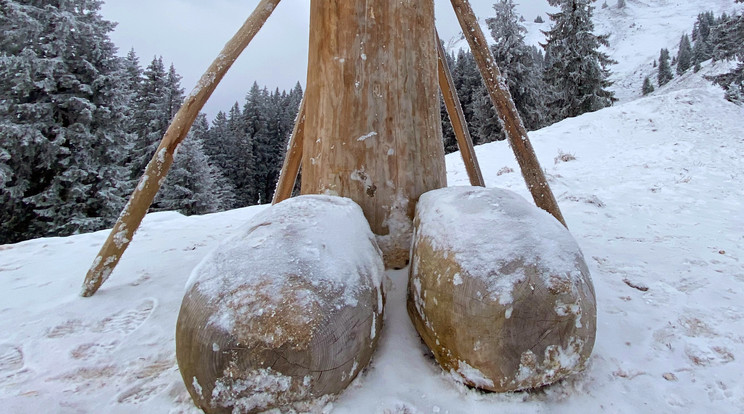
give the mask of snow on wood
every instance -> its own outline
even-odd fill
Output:
[[[341,392],[368,363],[378,338],[375,333],[381,328],[383,301],[381,282],[384,271],[381,252],[359,206],[349,199],[326,196],[300,196],[277,204],[258,215],[232,238],[225,241],[195,269],[188,283],[176,330],[176,347],[179,366],[185,383],[197,405],[209,413],[252,412],[278,407],[285,407]]]
[[[544,386],[581,371],[592,352],[596,333],[596,300],[593,285],[581,251],[565,227],[548,213],[532,205],[512,191],[477,187],[451,187],[426,193],[420,198],[416,213],[408,305],[409,313],[417,330],[444,369],[458,373],[465,384],[493,391],[503,392]]]
[[[627,2],[628,18],[597,8],[597,33],[612,33],[610,52],[620,63],[613,67],[620,104],[531,132],[531,138],[575,238],[586,255],[598,298],[598,335],[587,371],[533,393],[486,394],[460,385],[439,367],[424,347],[406,312],[407,270],[387,272],[384,328],[375,331],[380,343],[370,364],[338,399],[322,406],[322,411],[334,414],[420,413],[483,414],[502,412],[525,414],[540,412],[571,413],[598,412],[639,413],[658,412],[737,413],[744,399],[740,376],[744,351],[744,250],[742,201],[744,197],[744,109],[722,100],[722,91],[701,77],[726,62],[706,63],[700,73],[680,76],[650,96],[638,100],[642,79],[651,73],[660,47],[671,48],[700,12],[741,10],[744,5],[725,0],[693,0],[672,5],[668,2]],[[85,301],[78,296],[80,277],[94,259],[108,232],[98,232],[61,238],[43,238],[0,247],[0,391],[2,412],[178,413],[198,414],[176,366],[173,334],[186,280],[194,267],[225,238],[235,235],[238,227],[267,207],[258,206],[214,214],[187,217],[171,212],[148,214],[106,289]],[[519,168],[506,143],[500,142],[475,147],[487,182],[530,197],[520,175],[504,173]],[[459,153],[447,156],[448,181],[456,186],[470,184]],[[576,154],[576,162],[553,164],[559,150]],[[626,285],[624,278],[650,289],[644,292]]]

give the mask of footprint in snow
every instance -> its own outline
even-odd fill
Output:
[[[97,322],[89,324],[79,319],[70,319],[50,329],[46,334],[47,338],[61,338],[73,335],[89,330],[95,333],[107,333],[118,332],[124,335],[130,334],[142,325],[150,315],[156,306],[156,302],[152,299],[143,299],[136,308],[123,310],[115,313]]]
[[[145,299],[135,308],[118,312],[100,321],[91,328],[91,331],[98,333],[103,333],[118,332],[127,335],[131,333],[141,326],[151,314],[155,307],[155,301],[151,299]]]
[[[119,342],[117,341],[113,341],[111,342],[102,344],[94,343],[89,343],[83,344],[77,347],[70,352],[73,359],[85,361],[107,354],[118,346]]]
[[[5,374],[9,374],[19,370],[24,366],[24,356],[20,347],[9,344],[0,344],[0,376],[5,376]]]

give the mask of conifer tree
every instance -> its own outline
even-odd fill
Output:
[[[549,14],[553,24],[550,30],[546,32],[546,42],[543,46],[546,51],[546,65],[545,80],[554,86],[556,94],[548,106],[556,110],[554,117],[558,119],[576,116],[586,112],[595,111],[611,105],[615,101],[614,94],[607,89],[612,84],[609,80],[610,72],[608,66],[615,62],[599,48],[608,45],[608,35],[597,36],[593,34],[594,26],[592,19],[593,8],[590,0],[547,0],[551,5],[560,7],[560,11],[554,14]]]
[[[440,93],[440,112],[442,123],[443,143],[445,154],[449,154],[458,150],[458,146],[455,135],[443,98]],[[448,53],[445,56],[447,64],[454,78],[454,73],[453,73],[455,62],[454,54]]]
[[[0,94],[0,201],[0,244],[46,235],[62,235],[99,229],[112,223],[124,203],[124,194],[118,183],[123,179],[124,170],[118,161],[122,155],[126,138],[123,131],[125,98],[119,88],[121,70],[115,47],[108,36],[115,26],[100,16],[100,1],[72,0],[61,2],[38,2],[5,0],[0,7]]]
[[[453,81],[464,112],[465,118],[469,125],[472,125],[474,118],[475,106],[474,102],[477,100],[479,91],[483,84],[481,76],[471,52],[460,49],[458,53],[453,72]],[[478,141],[478,134],[471,130],[474,141]]]
[[[669,82],[673,77],[673,76],[669,62],[669,51],[666,49],[661,49],[660,53],[658,69],[658,80],[659,86],[662,86]]]
[[[485,19],[494,42],[491,47],[492,53],[503,75],[519,113],[527,130],[535,130],[545,125],[547,109],[544,102],[544,96],[546,89],[541,75],[541,68],[534,58],[532,49],[524,43],[524,37],[527,29],[519,22],[513,0],[500,0],[493,5],[495,17]],[[479,125],[481,138],[486,142],[498,139],[505,139],[497,116],[483,86],[479,91],[476,120]]]
[[[707,41],[702,38],[702,36],[698,36],[694,43],[692,51],[692,60],[695,65],[699,64],[703,62],[712,58],[712,51],[710,46]]]
[[[144,71],[134,110],[132,122],[133,127],[131,132],[135,135],[133,148],[131,153],[130,174],[131,179],[136,182],[144,172],[146,166],[154,154],[169,124],[171,117],[171,111],[168,87],[168,75],[163,64],[162,57],[155,57]]]
[[[645,77],[642,89],[642,92],[644,96],[654,92],[655,89],[649,77]]]
[[[680,44],[678,53],[677,58],[677,66],[676,71],[678,75],[680,75],[687,71],[692,65],[692,50],[689,38],[687,34],[683,34],[680,40]]]
[[[179,145],[173,165],[159,194],[153,206],[153,211],[175,210],[187,215],[213,213],[230,206],[234,196],[232,188],[226,182],[216,167],[210,164],[209,159],[203,149],[203,139],[207,134],[208,124],[204,115],[200,114],[186,139]]]

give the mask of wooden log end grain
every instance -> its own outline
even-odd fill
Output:
[[[566,228],[550,215],[510,191],[475,187],[452,187],[423,194],[417,207],[407,305],[409,314],[417,330],[442,367],[470,386],[497,392],[503,392],[535,388],[550,384],[583,369],[592,351],[596,333],[596,298],[589,272],[580,249]]]
[[[234,237],[221,244],[192,273],[177,321],[176,346],[178,364],[188,390],[197,405],[207,413],[256,412],[274,408],[297,408],[314,400],[340,394],[368,363],[376,346],[382,326],[384,298],[381,285],[384,269],[381,252],[359,206],[346,198],[314,195],[296,197],[277,204],[260,213]]]

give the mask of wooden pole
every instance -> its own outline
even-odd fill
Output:
[[[454,9],[464,34],[469,44],[491,99],[504,126],[506,134],[521,169],[523,176],[537,206],[549,212],[565,226],[566,224],[559,207],[546,179],[509,91],[497,65],[489,49],[485,37],[467,0],[451,0]]]
[[[302,194],[333,194],[350,198],[361,206],[384,254],[386,265],[391,268],[405,267],[409,259],[413,217],[419,196],[428,191],[446,186],[446,178],[441,130],[441,116],[438,95],[436,38],[434,22],[434,1],[344,0],[310,0],[309,66],[306,95],[306,118],[302,168]]]
[[[300,106],[294,128],[290,138],[288,148],[272,202],[272,204],[276,204],[290,198],[295,185],[301,164],[302,158],[304,138],[305,110],[305,100],[303,96]]]
[[[445,104],[457,141],[458,145],[471,185],[485,187],[485,183],[482,174],[473,145],[473,141],[468,129],[467,124],[461,104],[456,92],[454,82],[446,59],[446,55],[437,33],[437,44],[439,59],[438,69],[439,77],[439,83]]]
[[[152,159],[147,166],[145,172],[87,274],[83,286],[82,296],[90,298],[108,278],[126,249],[155,197],[173,161],[174,153],[178,145],[182,142],[202,108],[228,70],[254,37],[272,13],[280,0],[261,0],[254,11],[235,35],[227,44],[186,99],[172,121]]]

